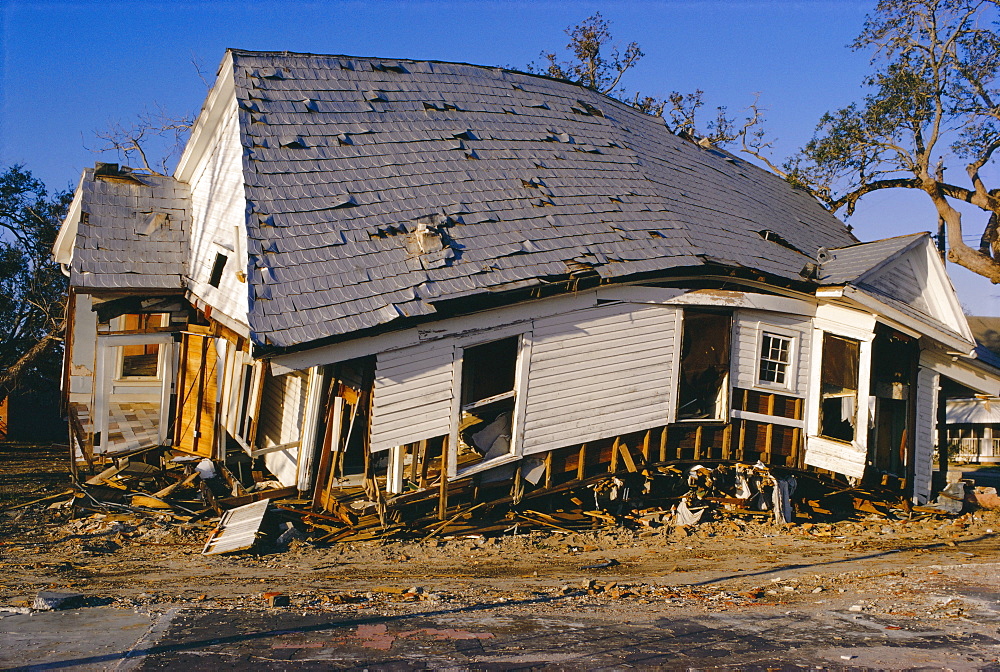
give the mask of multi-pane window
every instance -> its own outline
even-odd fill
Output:
[[[758,379],[760,383],[772,385],[787,386],[792,344],[792,338],[768,332],[763,332],[761,336],[761,347]]]

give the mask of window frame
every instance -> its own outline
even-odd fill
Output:
[[[866,375],[863,367],[863,361],[866,356],[864,346],[867,341],[822,328],[819,339],[820,347],[817,358],[818,362],[818,368],[817,411],[815,432],[817,437],[836,444],[844,444],[853,445],[857,443],[862,435],[867,437],[867,428],[859,427],[862,416],[861,412],[862,404],[862,377]],[[843,389],[853,389],[854,405],[854,416],[846,421],[850,423],[852,428],[852,436],[849,440],[823,433],[824,427],[824,403],[828,397],[824,393],[822,388],[823,384],[824,362],[826,357],[828,337],[851,343],[856,347],[856,354],[854,388]],[[846,398],[851,395],[835,395],[828,398]]]
[[[139,385],[163,381],[165,363],[163,343],[146,343],[142,344],[127,344],[115,346],[115,364],[113,380],[115,384],[122,385],[135,384]],[[126,376],[124,372],[125,358],[124,348],[139,345],[146,347],[153,344],[157,347],[156,374],[151,376],[132,375]],[[160,315],[161,324],[157,326],[149,326],[137,328],[136,333],[159,333],[170,324],[170,312],[154,312],[152,313],[134,313],[117,316],[110,321],[111,334],[126,331],[125,321],[128,315],[147,316]]]
[[[685,305],[678,313],[679,324],[674,373],[675,380],[673,392],[674,396],[672,416],[673,423],[728,423],[731,417],[734,380],[733,366],[734,362],[734,345],[737,341],[737,325],[738,321],[736,312],[705,305]],[[729,329],[727,339],[727,367],[724,380],[720,386],[721,398],[716,401],[716,414],[711,417],[681,417],[681,389],[684,370],[684,340],[688,324],[688,313],[703,314],[711,314],[728,317]]]
[[[769,391],[782,391],[793,393],[798,389],[797,379],[798,375],[798,352],[801,335],[791,330],[764,323],[759,323],[756,330],[755,349],[754,388]],[[785,381],[781,383],[768,381],[763,379],[765,357],[763,352],[764,342],[766,337],[774,337],[783,339],[788,342],[787,359],[785,363]]]
[[[522,326],[515,329],[500,329],[490,334],[476,334],[460,339],[455,343],[451,429],[448,442],[448,478],[462,477],[488,470],[519,459],[521,448],[527,367],[531,348],[531,330]],[[458,463],[459,428],[463,411],[472,409],[508,398],[513,398],[510,446],[509,452],[486,460],[482,460],[460,469]],[[514,360],[514,383],[511,391],[466,404],[462,403],[463,392],[462,388],[465,352],[469,349],[509,338],[517,338],[517,349]]]

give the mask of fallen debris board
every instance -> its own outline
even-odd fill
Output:
[[[254,545],[269,504],[269,500],[263,500],[233,509],[224,513],[217,526],[209,538],[203,551],[205,555],[226,553],[249,549]]]

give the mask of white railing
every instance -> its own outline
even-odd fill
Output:
[[[949,452],[953,455],[952,459],[963,461],[977,461],[981,458],[989,458],[1000,457],[1000,439],[996,438],[991,439],[981,438],[949,438],[948,443],[950,447],[957,447],[957,453]]]

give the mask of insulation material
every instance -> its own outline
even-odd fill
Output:
[[[531,454],[665,424],[669,418],[674,360],[676,309],[658,306],[640,307],[633,304],[615,304],[535,321],[525,405],[523,454]]]
[[[370,439],[370,448],[373,452],[386,450],[392,447],[448,434],[451,427],[452,403],[454,395],[454,370],[455,346],[450,340],[427,343],[377,354]]]

